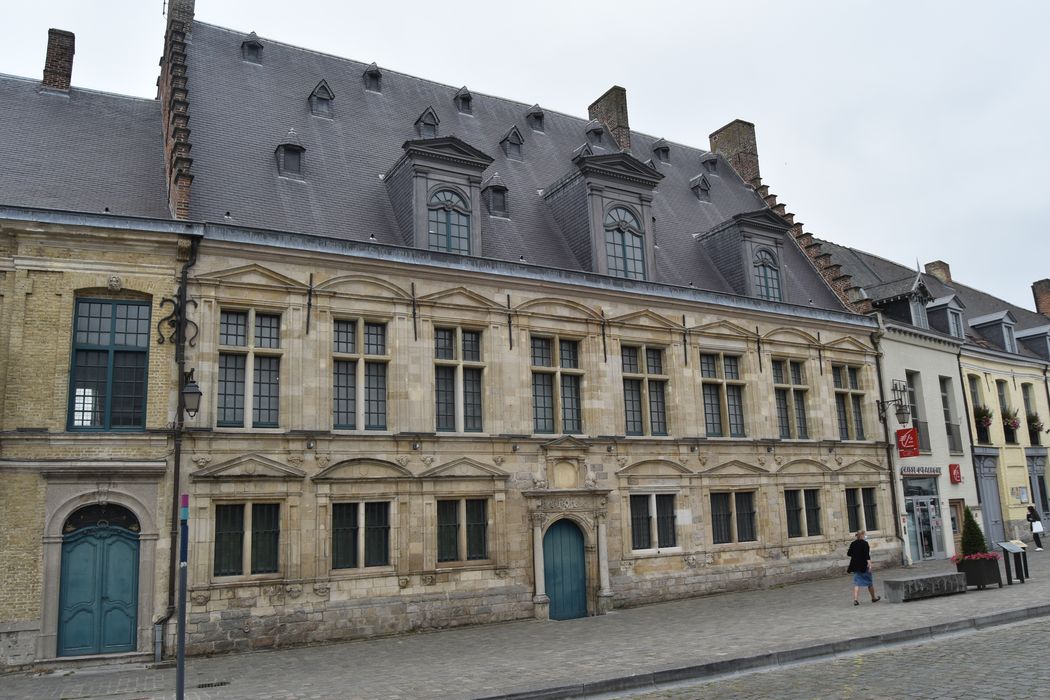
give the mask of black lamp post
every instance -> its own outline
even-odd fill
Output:
[[[911,417],[911,411],[908,399],[908,388],[906,382],[899,380],[893,380],[892,391],[894,398],[886,401],[876,401],[881,421],[885,420],[887,409],[891,406],[895,406],[894,413],[898,422],[902,425],[906,425],[909,421]]]
[[[184,384],[181,391],[182,395],[183,403],[187,415],[191,418],[195,417],[199,409],[202,396],[202,392],[195,380],[193,376],[194,370],[192,369],[185,374]]]

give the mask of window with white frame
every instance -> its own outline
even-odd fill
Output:
[[[755,252],[752,265],[753,269],[756,296],[761,299],[773,301],[782,301],[782,295],[780,273],[780,267],[774,253],[767,248],[760,248]]]
[[[215,532],[213,562],[213,575],[217,577],[244,575],[271,574],[279,571],[280,503],[223,503],[215,505]]]
[[[675,504],[676,496],[672,493],[652,493],[648,494],[633,494],[629,496],[631,531],[631,550],[656,550],[674,548],[678,546],[677,542]]]
[[[360,319],[336,319],[333,325],[333,425],[335,429],[387,430],[387,377],[390,358],[388,348],[386,323]]]
[[[772,360],[772,370],[774,386],[774,394],[780,439],[808,439],[807,401],[808,389],[803,361],[781,360]]]
[[[332,569],[350,569],[385,566],[390,564],[391,507],[389,501],[365,501],[363,502],[337,502],[332,504]]]
[[[488,498],[465,498],[463,499],[438,499],[437,504],[437,561],[442,564],[458,562],[462,563],[489,559]]]
[[[949,450],[951,452],[958,452],[962,450],[962,444],[960,427],[956,418],[954,394],[952,388],[952,381],[950,377],[940,376],[939,385],[942,409]]]
[[[735,492],[714,492],[710,494],[712,526],[712,544],[722,544],[736,542],[757,541],[755,517],[755,491],[737,491]]]
[[[744,409],[744,389],[745,383],[742,379],[739,356],[721,353],[700,353],[700,367],[706,436],[711,437],[746,437],[746,431]]]
[[[861,530],[870,531],[879,531],[878,512],[876,501],[876,489],[872,487],[854,487],[845,489],[847,519],[850,532],[856,532]]]
[[[280,338],[281,315],[248,309],[244,311],[224,310],[220,312],[218,397],[217,404],[217,427],[245,427],[245,406],[252,406],[252,427],[279,427],[281,345]]]
[[[531,341],[531,358],[532,368],[534,433],[547,433],[579,434],[583,432],[582,421],[582,387],[583,373],[580,368],[579,341],[567,338],[532,336]]]
[[[482,360],[482,331],[453,327],[455,328],[435,328],[435,401],[436,431],[441,432],[479,432],[483,430],[483,375],[485,366]]]
[[[822,534],[821,520],[820,489],[788,489],[784,491],[788,538],[794,538],[808,536],[818,536]]]
[[[860,368],[855,366],[832,364],[832,371],[840,440],[865,440],[863,408],[865,395],[861,389],[860,376]]]
[[[626,435],[654,435],[663,436],[668,434],[666,404],[666,398],[668,378],[664,365],[664,349],[642,346],[623,346],[621,351],[623,379]]]
[[[957,338],[965,338],[961,312],[950,309],[948,310],[949,326],[949,330],[951,335]]]

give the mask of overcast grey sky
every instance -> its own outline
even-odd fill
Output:
[[[1050,2],[779,1],[585,2],[537,0],[528,3],[338,2],[334,0],[197,0],[196,19],[293,44],[454,85],[584,116],[588,104],[615,83],[627,88],[632,129],[707,149],[709,133],[737,117],[756,123],[763,180],[815,235],[911,265],[941,258],[950,264],[955,279],[1032,309],[1031,282],[1050,276],[1050,200],[1045,170],[1050,158]],[[0,44],[0,73],[40,77],[49,26],[77,33],[73,85],[153,98],[163,35],[162,0],[49,0],[32,3],[9,0],[3,12],[6,38]]]

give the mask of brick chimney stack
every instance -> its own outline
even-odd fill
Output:
[[[709,137],[711,151],[719,154],[726,158],[740,177],[747,183],[757,189],[761,184],[755,127],[753,123],[736,119],[713,133]]]
[[[1036,311],[1041,314],[1050,317],[1050,279],[1042,279],[1032,284],[1032,289],[1035,302]]]
[[[932,275],[943,283],[950,285],[952,281],[951,273],[949,264],[943,261],[937,260],[925,264],[924,268],[926,273]]]
[[[42,83],[44,87],[65,91],[69,91],[75,50],[75,37],[73,33],[63,30],[52,28],[48,30],[48,42]]]
[[[163,121],[169,206],[172,216],[178,219],[189,219],[190,194],[193,177],[190,136],[190,110],[187,65],[187,51],[194,18],[195,0],[171,0],[168,6],[164,53],[162,58],[158,89]]]
[[[628,116],[626,93],[625,88],[618,86],[613,86],[593,103],[588,108],[589,118],[597,120],[604,124],[621,150],[630,152],[630,132]]]

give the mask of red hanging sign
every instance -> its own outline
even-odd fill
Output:
[[[896,431],[896,438],[898,453],[900,458],[919,456],[919,452],[917,428],[905,428]]]
[[[957,484],[962,483],[963,478],[962,477],[961,466],[958,464],[949,464],[949,470],[950,482],[953,484]]]

